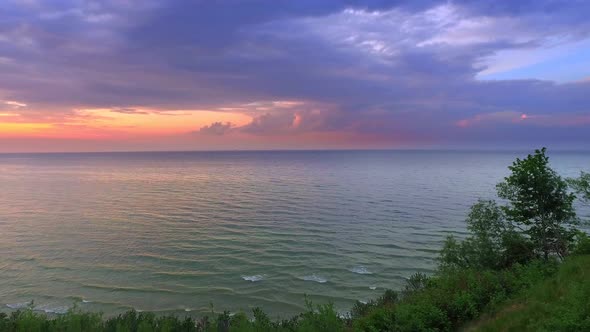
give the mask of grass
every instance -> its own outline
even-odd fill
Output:
[[[466,331],[586,331],[590,331],[590,255],[571,256],[562,264],[555,275],[540,282],[524,291],[514,299],[510,300],[493,315],[488,315],[467,327]]]

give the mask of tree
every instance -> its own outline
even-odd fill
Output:
[[[572,178],[568,179],[568,182],[573,189],[586,201],[590,203],[590,173],[582,172],[579,178]]]
[[[507,219],[502,209],[494,200],[479,200],[471,209],[467,219],[467,227],[472,235],[460,242],[456,241],[452,236],[447,239],[441,252],[440,259],[441,268],[453,267],[466,268],[502,269],[511,266],[516,263],[526,263],[535,257],[530,241],[517,232],[514,227]]]
[[[529,237],[536,249],[547,259],[552,254],[556,254],[562,258],[567,254],[568,248],[576,233],[575,229],[570,226],[579,223],[573,206],[573,202],[576,196],[568,191],[567,182],[558,175],[549,165],[549,158],[545,155],[546,147],[521,160],[517,158],[513,165],[508,167],[512,173],[497,185],[497,193],[499,197],[508,200],[508,205],[501,207],[508,221]]]
[[[504,233],[511,226],[506,223],[501,210],[494,201],[489,201],[479,200],[476,204],[472,206],[467,218],[467,228],[472,235],[468,237],[462,242],[458,242],[452,237],[448,238],[441,253],[441,261],[442,265],[461,267],[490,268],[498,268],[501,263],[502,247],[502,238]]]

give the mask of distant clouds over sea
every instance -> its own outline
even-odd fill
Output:
[[[0,7],[0,152],[231,149],[478,147],[537,147],[542,146],[590,148],[590,36],[590,1],[529,0],[521,1],[377,1],[371,0],[349,1],[229,1],[106,0],[85,2],[71,0],[45,1],[1,1]]]

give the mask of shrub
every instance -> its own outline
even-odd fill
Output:
[[[590,255],[590,238],[586,233],[579,231],[576,235],[575,242],[573,246],[572,254],[577,255]]]
[[[408,279],[404,288],[402,292],[402,297],[408,297],[412,295],[417,292],[421,291],[427,287],[429,281],[429,277],[422,273],[415,273]]]
[[[391,307],[396,303],[398,299],[398,295],[395,291],[391,290],[386,290],[383,295],[376,300],[371,300],[367,303],[363,303],[357,300],[351,311],[350,316],[353,320],[367,315],[370,312],[376,308]]]
[[[390,328],[378,330],[381,331],[450,331],[451,325],[448,318],[443,310],[437,306],[431,303],[417,303],[400,306],[395,313],[395,319]]]
[[[314,308],[312,302],[306,299],[306,304],[307,310],[301,315],[301,319],[296,330],[301,332],[312,331],[338,332],[344,330],[344,325],[342,320],[334,309],[332,304],[319,305]]]
[[[472,206],[466,222],[471,235],[464,240],[460,242],[451,236],[447,238],[441,251],[439,259],[441,269],[454,268],[465,268],[498,269],[507,268],[515,264],[525,264],[537,257],[533,243],[527,238],[514,230],[513,226],[507,221],[500,207],[493,201],[480,200]]]
[[[571,178],[567,180],[569,185],[580,195],[582,199],[589,203],[590,203],[590,173],[582,172],[580,176],[581,177],[573,179]]]

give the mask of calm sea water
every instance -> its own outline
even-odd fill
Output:
[[[5,311],[33,300],[40,311],[62,312],[77,302],[83,309],[101,311],[110,314],[129,309],[198,314],[212,309],[237,311],[259,306],[278,317],[300,312],[304,303],[304,294],[321,303],[332,301],[338,310],[347,311],[356,300],[366,300],[380,295],[385,288],[399,288],[413,272],[431,272],[436,264],[434,259],[445,236],[449,234],[465,235],[465,212],[477,199],[494,197],[494,186],[508,171],[506,167],[523,152],[319,151],[315,152],[235,152],[0,155],[0,304]],[[590,168],[590,153],[551,153],[553,166],[563,175],[572,176]]]

